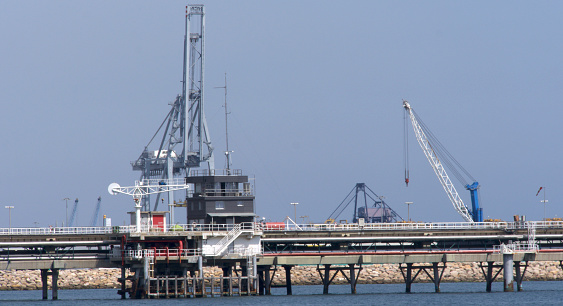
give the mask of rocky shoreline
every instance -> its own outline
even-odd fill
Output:
[[[120,275],[120,269],[76,269],[72,270],[61,270],[59,276],[59,289],[104,289],[119,288],[120,285],[117,280]],[[42,285],[39,270],[23,270],[19,271],[0,271],[0,290],[40,290]],[[381,265],[365,265],[358,277],[358,284],[385,284],[404,283],[403,277],[397,264],[385,264]],[[485,282],[484,277],[478,263],[448,263],[441,282]],[[563,280],[563,269],[559,266],[559,262],[530,262],[524,277],[524,281],[544,281]],[[291,271],[292,285],[321,285],[321,279],[316,266],[296,266]],[[275,273],[274,285],[285,285],[285,270],[279,266]],[[219,278],[222,271],[217,268],[206,268],[205,275],[210,273]],[[346,278],[340,274],[333,279],[333,284],[347,284]],[[432,282],[425,273],[420,273],[416,282]],[[501,272],[495,281],[503,281]],[[49,289],[51,284],[51,278],[48,277]]]

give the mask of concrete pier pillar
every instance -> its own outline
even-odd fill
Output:
[[[59,269],[52,269],[52,300],[58,300],[58,285]]]
[[[410,293],[411,292],[412,276],[412,263],[407,263],[406,280],[406,293]]]
[[[232,270],[231,266],[224,266],[222,267],[223,273],[223,279],[222,290],[223,296],[227,296],[232,295],[232,289],[231,291],[232,285],[232,278],[231,280],[232,274]]]
[[[266,270],[264,271],[265,273],[265,280],[264,278],[265,284],[265,295],[271,295],[271,276],[270,274],[271,268],[268,266]]]
[[[286,274],[286,287],[287,295],[292,295],[291,276],[291,270],[293,266],[287,265],[282,266],[284,267]]]
[[[249,292],[249,283],[248,278],[246,279],[242,279],[240,285],[240,289],[239,294],[242,295],[250,295]],[[248,268],[245,266],[241,266],[241,273],[243,277],[248,277]]]
[[[328,294],[329,292],[330,276],[330,264],[326,264],[325,266],[324,264],[324,268],[323,287],[323,294]]]
[[[261,270],[259,271],[258,272],[258,295],[265,295],[265,285],[264,272],[265,271]]]
[[[356,280],[355,269],[355,265],[353,264],[349,264],[350,270],[350,275],[349,279],[351,287],[351,294],[356,294]]]
[[[515,280],[517,285],[517,291],[523,291],[522,287],[522,283],[524,275],[521,270],[521,263],[519,260],[518,262],[514,262],[515,266],[516,274]],[[525,270],[524,271],[525,273]]]
[[[514,283],[513,266],[513,254],[503,254],[503,269],[504,287],[504,291],[507,292],[513,292],[514,290],[514,286],[513,281]]]
[[[126,270],[123,266],[121,269],[121,279],[120,277],[121,283],[121,289],[118,293],[121,295],[121,299],[126,299]]]
[[[493,273],[494,262],[488,262],[487,268],[486,279],[486,292],[490,292],[492,291]]]
[[[42,290],[42,299],[46,300],[47,298],[48,300],[48,269],[41,269]]]
[[[51,272],[49,272],[49,269],[41,269],[42,292],[42,299],[46,300],[47,298],[48,300],[48,276],[51,275],[52,279],[52,299],[57,301],[58,297],[58,283],[59,269],[51,269]]]
[[[439,272],[438,263],[433,263],[433,279],[435,287],[435,292],[438,293],[440,292],[440,287],[441,277]],[[444,268],[445,270],[445,267]]]

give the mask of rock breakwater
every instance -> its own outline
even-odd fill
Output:
[[[104,289],[119,288],[120,284],[117,280],[120,275],[120,269],[75,269],[71,270],[60,270],[59,279],[59,289]],[[0,290],[38,290],[42,288],[40,270],[21,270],[19,271],[0,271]],[[381,265],[365,265],[358,277],[358,284],[381,284],[404,283],[403,277],[397,264],[385,264]],[[442,282],[485,282],[484,277],[478,263],[448,263],[444,272]],[[559,262],[530,262],[524,277],[524,281],[540,281],[563,280],[563,269],[559,266]],[[316,266],[297,266],[291,269],[292,285],[321,285],[322,283]],[[285,269],[278,267],[275,273],[274,284],[279,285],[285,285]],[[205,274],[220,277],[222,271],[218,268],[205,268]],[[333,279],[333,284],[347,284],[346,278],[340,274]],[[416,282],[432,282],[425,273],[420,273]],[[502,272],[495,281],[502,281]],[[51,283],[51,276],[48,280],[50,289]]]

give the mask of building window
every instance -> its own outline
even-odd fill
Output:
[[[217,201],[215,204],[215,209],[218,210],[223,210],[225,209],[225,205],[224,201]]]
[[[200,202],[198,202],[198,207],[201,212],[202,209],[202,203]]]

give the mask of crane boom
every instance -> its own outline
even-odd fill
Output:
[[[78,202],[79,202],[78,198],[76,198],[71,215],[69,222],[68,227],[73,227],[77,211]]]
[[[447,194],[457,212],[468,222],[474,222],[473,217],[466,205],[463,202],[447,173],[444,167],[438,158],[428,138],[417,120],[411,107],[407,100],[403,100],[403,106],[408,113],[418,142]],[[474,194],[472,191],[472,198]]]
[[[100,210],[101,202],[101,196],[99,196],[97,202],[94,213],[92,217],[90,224],[91,227],[95,227],[98,220]]]

